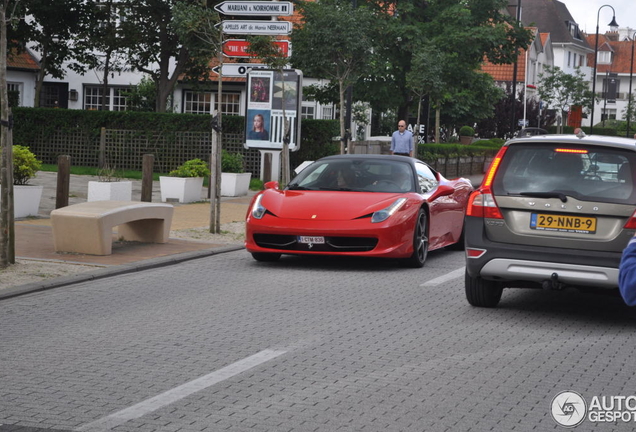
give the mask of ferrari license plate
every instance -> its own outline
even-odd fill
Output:
[[[325,240],[323,236],[298,236],[298,241],[299,243],[308,244],[324,244]]]
[[[597,219],[594,217],[586,217],[562,215],[531,213],[530,229],[572,233],[595,234],[596,228]]]

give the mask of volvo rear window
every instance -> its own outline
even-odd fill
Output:
[[[520,196],[541,193],[559,193],[584,201],[596,201],[612,203],[631,204],[635,202],[634,174],[636,170],[636,157],[632,152],[609,148],[589,146],[564,146],[557,143],[550,145],[510,145],[495,176],[493,188],[494,195],[503,195]]]

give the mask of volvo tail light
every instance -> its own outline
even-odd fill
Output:
[[[624,226],[624,229],[636,229],[636,210],[628,220]]]
[[[466,215],[469,216],[499,219],[504,219],[497,205],[491,190],[491,186],[502,159],[508,147],[504,146],[499,151],[492,162],[489,168],[482,184],[479,189],[473,192],[469,197]]]

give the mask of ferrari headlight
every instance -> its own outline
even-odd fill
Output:
[[[254,218],[259,219],[261,219],[265,214],[267,210],[264,206],[261,205],[262,196],[262,194],[257,196],[255,200],[251,210],[251,214]]]
[[[371,223],[377,223],[385,221],[387,219],[403,206],[407,199],[403,197],[395,200],[392,204],[385,208],[381,210],[374,212],[371,219]]]

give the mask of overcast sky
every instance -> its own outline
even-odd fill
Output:
[[[578,24],[580,29],[585,31],[589,34],[593,34],[596,28],[597,16],[599,16],[599,32],[603,33],[609,29],[607,25],[612,20],[612,9],[609,7],[603,7],[599,15],[599,8],[606,4],[612,6],[616,12],[616,20],[620,27],[631,27],[632,31],[636,31],[636,15],[635,11],[636,5],[636,0],[559,0],[566,5],[571,15]],[[523,0],[521,3],[523,11]]]

